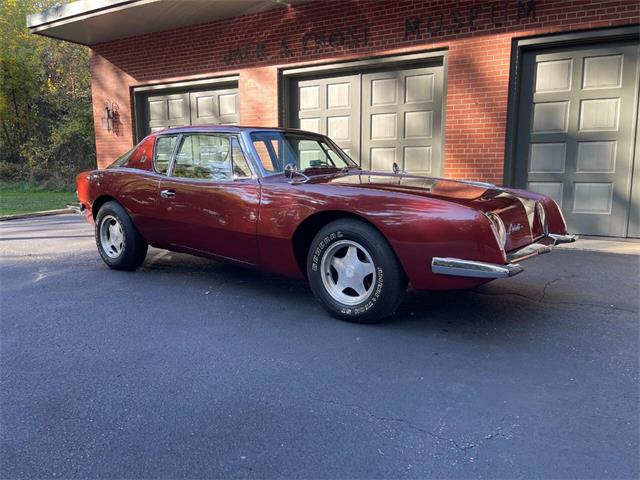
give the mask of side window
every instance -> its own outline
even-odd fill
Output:
[[[157,138],[154,153],[154,165],[156,172],[166,175],[169,165],[177,137],[178,136],[162,136]]]
[[[203,179],[208,179],[220,181],[233,179],[232,157],[230,150],[230,141],[228,136],[222,135],[210,135],[198,134],[184,136],[176,156],[175,164],[172,175],[176,177]]]

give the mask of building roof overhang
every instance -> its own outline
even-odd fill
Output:
[[[26,16],[29,32],[88,46],[134,36],[178,28],[246,14],[259,12],[280,6],[288,6],[294,3],[300,3],[305,0],[78,0],[70,3],[50,8],[42,12]]]

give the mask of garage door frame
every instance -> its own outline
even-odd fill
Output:
[[[640,37],[640,30],[638,25],[620,27],[606,28],[563,34],[554,34],[513,40],[512,45],[508,101],[503,182],[504,186],[517,187],[522,187],[516,174],[517,170],[518,119],[520,118],[521,92],[524,56],[527,52],[543,50],[547,47],[552,48],[563,48],[582,47],[590,45],[598,45],[626,41],[638,41]],[[639,178],[640,163],[638,141],[639,132],[638,125],[639,109],[637,103],[631,123],[636,125],[635,138],[635,147],[631,155],[632,166],[629,181],[634,177]],[[638,230],[637,220],[629,217],[634,213],[630,207],[627,222],[627,236],[633,236],[633,229]],[[631,199],[638,196],[639,185],[632,183]]]
[[[438,66],[442,67],[443,82],[442,87],[442,109],[441,116],[442,122],[439,138],[442,159],[440,171],[435,173],[440,176],[443,174],[445,158],[445,140],[446,118],[448,49],[438,49],[409,54],[366,58],[361,60],[316,64],[309,66],[289,66],[279,69],[279,94],[278,103],[280,107],[278,116],[279,126],[286,127],[293,125],[294,119],[292,115],[292,94],[294,81],[307,77],[330,75],[364,74],[373,72],[390,70]]]
[[[165,94],[190,92],[211,89],[234,88],[238,89],[239,75],[231,75],[229,76],[211,78],[189,81],[143,85],[135,86],[131,88],[131,95],[134,115],[133,122],[133,135],[136,143],[147,135],[145,128],[146,121],[145,116],[145,97],[151,94]]]

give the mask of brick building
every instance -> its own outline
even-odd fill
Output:
[[[80,0],[27,18],[31,32],[90,46],[92,84],[98,165],[106,166],[149,132],[171,126],[205,123],[236,123],[259,126],[288,126],[327,133],[366,169],[389,170],[394,161],[410,172],[492,182],[539,191],[556,198],[574,232],[597,235],[640,237],[640,160],[637,155],[640,3],[629,0],[443,0],[356,1],[344,0]]]

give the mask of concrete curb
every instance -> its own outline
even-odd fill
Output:
[[[27,213],[11,215],[6,215],[0,216],[0,221],[4,221],[40,217],[55,215],[65,214],[70,213],[74,213],[74,210],[70,208],[66,208],[64,209],[60,209]]]
[[[640,240],[632,239],[610,239],[599,237],[581,237],[575,242],[556,246],[556,250],[568,250],[589,251],[607,253],[635,255],[640,255]]]

